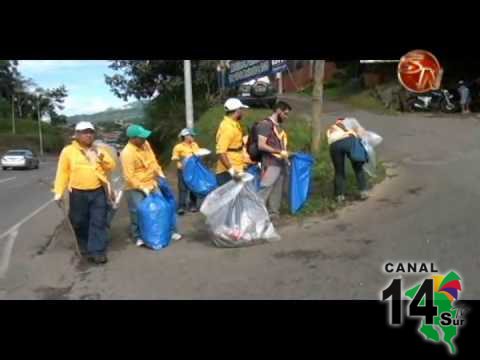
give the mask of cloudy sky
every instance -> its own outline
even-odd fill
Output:
[[[21,60],[19,63],[19,69],[23,76],[27,78],[32,78],[41,88],[53,88],[64,84],[70,94],[65,101],[65,109],[62,113],[68,116],[79,114],[88,114],[103,111],[110,107],[120,108],[127,104],[114,95],[104,80],[104,74],[110,75],[114,73],[108,66],[110,62],[102,60]]]

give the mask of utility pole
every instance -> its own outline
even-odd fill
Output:
[[[38,122],[39,138],[40,152],[40,156],[42,159],[44,154],[43,149],[43,138],[41,121],[40,110],[40,94],[37,94],[37,110]]]
[[[15,100],[15,96],[13,93],[12,98],[12,134],[14,135],[16,134],[15,119],[15,105],[14,105],[16,98]]]
[[[191,68],[191,60],[184,60],[184,73],[185,95],[186,117],[186,124],[187,128],[194,129],[193,103],[192,87]]]
[[[277,73],[278,85],[278,95],[282,95],[283,93],[283,77],[282,72],[278,72],[280,73]]]
[[[323,108],[323,88],[324,74],[325,60],[315,60],[314,82],[312,98],[312,131],[311,150],[313,154],[317,154],[319,152],[322,138],[322,124],[321,119]]]

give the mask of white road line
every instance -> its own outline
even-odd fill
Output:
[[[0,184],[8,181],[16,179],[16,177],[11,177],[9,178],[0,180]]]
[[[28,221],[44,209],[49,205],[54,202],[54,199],[51,199],[23,219],[8,230],[2,234],[0,235],[0,239],[12,233],[18,229],[16,228],[18,228]]]
[[[28,221],[52,203],[55,199],[51,199],[39,208],[30,214],[22,220],[13,226],[7,231],[0,235],[0,239],[9,236],[8,240],[6,241],[2,255],[0,259],[0,279],[4,278],[7,272],[9,265],[11,256],[16,238],[17,238],[19,228]]]
[[[5,276],[9,267],[11,255],[13,250],[13,246],[17,237],[18,233],[18,228],[15,228],[15,231],[11,232],[9,237],[5,245],[4,250],[0,259],[0,279],[3,279]]]

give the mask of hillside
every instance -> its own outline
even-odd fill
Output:
[[[145,104],[141,102],[133,102],[135,103],[127,104],[128,108],[122,109],[118,109],[112,108],[102,112],[91,114],[84,114],[68,117],[68,123],[76,123],[80,121],[88,121],[94,123],[106,122],[123,121],[127,121],[138,122],[144,120],[144,108]]]

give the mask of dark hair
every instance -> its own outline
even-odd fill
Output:
[[[283,101],[280,101],[276,103],[273,108],[273,111],[277,111],[279,109],[283,111],[289,110],[290,112],[292,109],[292,107],[287,103]]]
[[[236,112],[236,110],[232,111],[227,111],[225,112],[226,116],[230,116]]]

